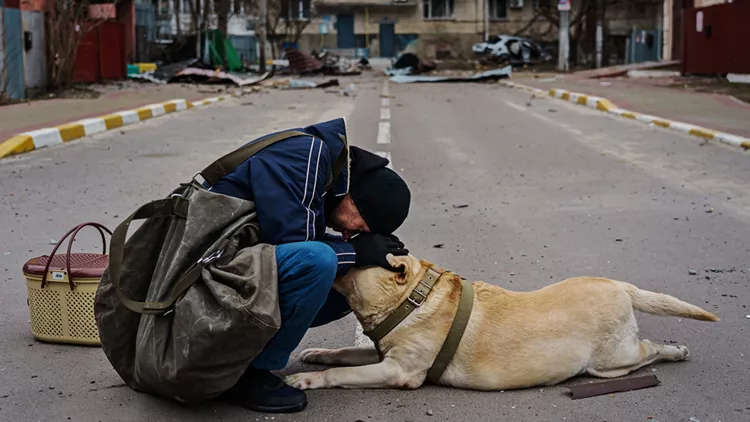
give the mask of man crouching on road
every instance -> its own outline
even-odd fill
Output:
[[[323,325],[343,317],[351,311],[344,297],[332,289],[334,279],[344,274],[352,267],[380,266],[393,270],[385,259],[387,254],[404,255],[409,252],[393,233],[403,222],[409,212],[410,192],[405,182],[394,172],[386,167],[388,160],[356,147],[350,147],[350,166],[345,166],[327,191],[327,176],[346,144],[346,127],[343,118],[300,129],[310,136],[296,136],[265,147],[209,189],[213,192],[255,201],[262,242],[275,245],[278,271],[278,292],[282,323],[277,333],[252,362],[237,384],[222,397],[227,400],[254,410],[266,412],[291,412],[303,410],[307,404],[306,393],[287,385],[270,371],[285,368],[291,354],[301,341],[308,328]],[[325,233],[328,226],[343,236],[335,236]]]

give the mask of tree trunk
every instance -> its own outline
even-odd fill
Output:
[[[225,69],[228,65],[227,58],[227,53],[225,43],[227,39],[228,19],[229,11],[231,7],[231,0],[215,0],[215,7],[214,7],[217,18],[218,29],[222,38],[222,44],[218,46],[221,54],[222,65]]]

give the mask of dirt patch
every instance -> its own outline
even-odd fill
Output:
[[[745,84],[731,83],[724,78],[675,78],[673,82],[667,86],[670,88],[684,90],[692,92],[707,93],[732,96],[750,105],[750,84]]]

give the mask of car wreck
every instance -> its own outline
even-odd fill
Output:
[[[552,60],[552,56],[548,53],[537,43],[527,38],[500,34],[489,38],[487,42],[476,43],[472,46],[473,54],[483,61],[487,61],[498,64],[507,64],[516,65],[545,63]]]

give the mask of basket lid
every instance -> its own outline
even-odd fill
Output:
[[[100,278],[107,267],[109,262],[109,255],[90,253],[70,253],[70,267],[71,273],[68,275],[73,278]],[[32,275],[43,276],[49,257],[45,254],[44,256],[33,258],[26,262],[23,268],[23,272]],[[62,271],[67,271],[67,255],[56,255],[52,260],[49,270]]]

